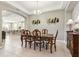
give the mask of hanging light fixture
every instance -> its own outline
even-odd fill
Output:
[[[38,15],[42,13],[41,12],[38,7],[38,0],[36,2],[36,9],[34,10],[34,14]]]

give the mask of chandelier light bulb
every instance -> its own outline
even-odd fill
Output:
[[[37,15],[41,14],[41,11],[39,10],[34,10],[34,14],[38,14]]]
[[[37,2],[36,7],[34,11],[34,14],[37,15],[41,14],[41,11],[39,9],[38,2],[37,0],[36,4]]]
[[[36,14],[36,10],[34,10],[34,14]]]

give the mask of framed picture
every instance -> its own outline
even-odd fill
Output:
[[[32,22],[32,24],[35,24],[36,23],[34,19]]]
[[[40,24],[40,20],[37,20],[37,24]]]
[[[33,19],[32,24],[40,24],[40,20],[38,19],[39,20],[34,20]]]
[[[59,22],[59,18],[55,17],[56,18],[50,18],[48,19],[48,23],[58,23]]]

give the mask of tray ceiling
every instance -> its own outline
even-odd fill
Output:
[[[38,1],[38,8],[42,13],[45,12],[57,10],[64,9],[66,6],[68,2],[69,1]],[[16,7],[20,9],[28,14],[33,14],[35,9],[37,8],[37,1],[10,1],[7,3],[9,3]]]

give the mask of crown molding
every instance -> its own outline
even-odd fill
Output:
[[[38,9],[42,11],[42,13],[48,12],[49,11],[61,9],[62,10],[63,9],[67,10],[70,3],[70,1],[66,1],[65,4],[63,0],[61,4],[59,5],[61,6],[57,6],[55,9],[55,7],[51,8],[51,7],[47,9]],[[6,2],[12,5],[22,11],[28,14],[29,15],[33,15],[34,14],[33,11],[29,12],[29,11],[25,9],[15,2],[11,1],[13,2],[10,1],[8,1]]]

